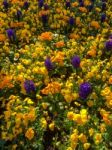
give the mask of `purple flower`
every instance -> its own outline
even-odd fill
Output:
[[[48,19],[48,17],[49,16],[45,15],[40,16],[42,17],[42,21],[44,24],[47,23]]]
[[[45,66],[49,72],[50,71],[53,69],[53,64],[50,59],[51,58],[47,58],[45,61]]]
[[[3,3],[5,9],[7,9],[9,5],[7,1],[8,0],[4,0]]]
[[[66,8],[70,8],[71,7],[71,3],[68,1],[66,1]]]
[[[43,5],[44,3],[44,1],[43,0],[39,0],[38,5],[40,9]]]
[[[26,80],[24,83],[24,87],[27,93],[34,92],[36,89],[33,81],[31,80]]]
[[[79,6],[82,7],[84,7],[84,1],[80,1],[82,2],[79,2]]]
[[[105,43],[105,46],[107,50],[112,50],[112,39],[111,39]]]
[[[69,23],[72,27],[75,23],[74,18],[72,17],[70,17],[69,22]]]
[[[86,82],[85,82],[81,84],[79,90],[79,94],[80,98],[85,99],[86,99],[91,92],[92,92],[92,88],[90,83]]]
[[[49,9],[49,6],[46,4],[44,4],[44,9],[47,10]]]
[[[9,29],[5,32],[7,32],[8,38],[12,41],[13,41],[17,38],[16,37],[15,33],[13,29]]]
[[[24,8],[27,10],[29,6],[29,4],[26,0],[24,3]]]
[[[79,68],[80,66],[80,60],[79,56],[74,56],[71,61],[72,64],[74,68]]]
[[[18,21],[19,21],[22,15],[22,13],[19,9],[17,12],[17,17]]]
[[[104,22],[106,18],[106,14],[102,14],[101,17],[101,22]]]

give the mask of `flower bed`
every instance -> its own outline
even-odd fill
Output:
[[[108,150],[112,149],[112,142],[111,138],[112,134],[112,55],[112,13],[111,15],[112,4],[111,0],[55,0],[30,0],[26,1],[16,0],[4,0],[0,2],[0,77],[0,134],[0,149],[16,150],[23,149],[28,150],[32,149],[37,150],[87,150],[91,149],[100,150]]]

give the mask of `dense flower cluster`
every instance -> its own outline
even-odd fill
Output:
[[[28,150],[32,149],[37,150],[87,150],[91,149],[106,150],[112,149],[111,134],[112,136],[112,12],[111,14],[112,4],[111,0],[55,0],[57,1],[49,0],[1,0],[0,3],[0,134],[0,149],[9,149],[13,150],[20,149]]]

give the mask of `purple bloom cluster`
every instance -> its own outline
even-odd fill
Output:
[[[9,5],[7,1],[8,0],[4,0],[3,3],[5,9],[7,9]]]
[[[69,23],[72,27],[75,23],[75,21],[73,17],[70,17],[69,22]]]
[[[39,0],[38,3],[39,8],[43,7],[44,3],[44,1],[43,0]]]
[[[66,8],[70,8],[71,7],[71,3],[68,1],[66,1]]]
[[[9,29],[5,32],[7,32],[8,38],[12,41],[13,41],[17,38],[16,37],[15,33],[13,29]]]
[[[79,6],[82,7],[84,7],[84,1],[80,1],[82,2],[79,2]]]
[[[80,98],[85,99],[86,99],[91,92],[92,92],[92,88],[90,83],[86,82],[85,82],[81,84],[79,90],[79,94]]]
[[[48,16],[47,15],[43,15],[41,16],[43,24],[47,23],[48,19]]]
[[[19,9],[17,12],[17,17],[18,21],[19,21],[22,15],[22,13]]]
[[[29,6],[29,2],[25,1],[24,4],[24,9],[26,9],[27,10]]]
[[[112,50],[112,39],[111,39],[109,40],[105,43],[105,46],[107,50]]]
[[[102,14],[101,17],[101,22],[104,22],[106,18],[106,14]]]
[[[24,83],[24,87],[27,93],[34,92],[36,89],[33,81],[31,80],[26,80]]]
[[[47,58],[45,61],[45,66],[49,72],[50,71],[53,69],[53,64],[50,59],[51,58]]]
[[[71,61],[72,64],[74,68],[76,68],[80,67],[80,57],[78,56],[74,56]]]

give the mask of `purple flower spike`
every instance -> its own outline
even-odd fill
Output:
[[[4,0],[3,3],[5,9],[8,9],[9,4],[8,4],[7,0]]]
[[[66,1],[66,8],[70,8],[71,7],[71,3],[68,1]]]
[[[45,66],[49,72],[50,71],[53,69],[53,64],[50,59],[51,58],[47,58],[45,61]]]
[[[30,94],[28,93],[33,92],[36,90],[36,89],[33,81],[31,80],[26,80],[24,83],[24,87],[26,91],[26,93]]]
[[[85,99],[86,99],[91,92],[92,92],[92,88],[90,83],[86,82],[85,82],[81,84],[79,90],[79,94],[80,98]]]
[[[19,9],[17,12],[17,17],[18,21],[19,21],[22,15],[22,13]]]
[[[101,22],[104,22],[106,18],[106,14],[102,14],[101,18]]]
[[[5,32],[7,32],[8,38],[12,41],[13,41],[17,38],[16,37],[15,33],[13,29],[9,29]]]
[[[48,19],[48,16],[46,15],[42,15],[42,21],[44,24],[47,23]]]
[[[69,22],[69,23],[72,27],[75,23],[74,18],[72,17],[70,17]]]
[[[105,46],[107,50],[112,50],[112,39],[111,39],[105,43]]]
[[[80,66],[80,60],[79,56],[74,56],[71,61],[72,64],[74,68],[79,68]]]
[[[26,0],[24,3],[24,9],[26,9],[27,10],[29,6],[29,4]]]
[[[84,7],[84,2],[83,1],[79,3],[80,8],[81,7]]]
[[[39,0],[38,4],[39,8],[43,7],[44,3],[44,1],[43,0]]]

